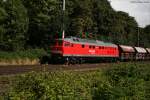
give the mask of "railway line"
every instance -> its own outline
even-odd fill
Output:
[[[87,71],[101,69],[106,68],[110,68],[114,65],[133,63],[137,64],[137,63],[141,64],[139,63],[146,63],[150,64],[150,62],[148,61],[142,61],[138,62],[136,61],[134,62],[125,62],[109,63],[104,63],[88,64],[82,64],[66,65],[54,65],[50,64],[48,65],[21,65],[23,66],[19,65],[12,65],[6,66],[8,65],[2,66],[0,64],[0,76],[7,75],[11,75],[22,74],[34,71],[37,72],[43,72],[47,71],[45,72],[58,71],[70,71],[68,70],[73,71]]]
[[[98,64],[83,64],[67,65],[51,65],[53,64],[49,65],[21,65],[23,66],[19,65],[12,65],[6,66],[8,65],[2,66],[0,66],[0,76],[5,75],[10,75],[21,74],[30,72],[34,71],[36,72],[40,72],[49,71],[47,72],[56,71],[63,71],[67,70],[78,71],[84,71],[95,70],[101,68],[105,68],[110,66],[115,63],[100,63]]]

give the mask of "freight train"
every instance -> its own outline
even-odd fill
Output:
[[[85,39],[74,37],[67,37],[63,39],[57,39],[54,41],[52,46],[50,46],[51,50],[51,54],[53,62],[62,63],[70,63],[74,64],[75,63],[92,62],[96,62],[113,61],[125,61],[146,60],[150,60],[150,48],[136,47],[129,46],[123,45],[119,45],[111,43],[109,43],[97,40]]]

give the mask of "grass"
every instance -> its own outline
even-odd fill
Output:
[[[13,64],[17,65],[18,64],[24,64],[22,65],[26,64],[30,64],[34,63],[32,64],[39,63],[39,59],[43,56],[46,55],[46,51],[45,51],[42,49],[32,49],[30,50],[23,51],[11,52],[6,52],[0,51],[0,64],[2,65]]]
[[[0,59],[3,60],[3,59],[6,60],[19,59],[26,59],[24,58],[34,59],[38,58],[44,55],[45,54],[47,53],[42,49],[32,49],[30,50],[22,51],[12,52],[8,52],[0,51]]]
[[[26,74],[8,77],[1,77],[0,80],[8,80],[7,88],[8,88],[5,93],[1,98],[5,98],[7,100],[38,100],[36,99],[43,100],[143,100],[150,99],[150,70],[149,65],[150,67],[150,62],[138,62],[136,63],[128,63],[112,64],[111,67],[94,71],[84,72],[63,71],[49,72],[42,72],[38,73],[34,72]]]

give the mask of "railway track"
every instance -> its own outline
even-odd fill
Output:
[[[99,69],[109,68],[110,67],[114,64],[115,64],[117,63],[99,63],[95,64],[83,64],[67,65],[51,65],[53,64],[47,65],[21,65],[23,66],[19,65],[15,65],[3,66],[0,65],[0,76],[7,75],[23,74],[26,73],[34,71],[37,72],[41,72],[48,71],[46,72],[57,71],[63,71],[67,70],[74,71],[87,71]],[[138,64],[143,63],[147,63],[149,64],[150,62],[148,61],[142,61],[140,62],[118,62],[117,64],[124,64],[133,63],[137,64],[140,63]]]
[[[17,74],[21,74],[34,71],[36,72],[49,71],[66,70],[81,71],[95,70],[100,68],[104,68],[109,66],[113,63],[101,63],[99,64],[84,64],[78,65],[80,64],[70,65],[21,65],[23,66],[19,65],[12,65],[6,66],[6,65],[4,66],[0,66],[0,75],[10,75]]]

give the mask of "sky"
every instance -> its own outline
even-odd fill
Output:
[[[107,0],[110,1],[111,4],[113,8],[117,11],[123,11],[129,13],[129,15],[135,17],[136,21],[137,21],[139,26],[141,27],[145,27],[145,26],[150,24],[150,0]]]

